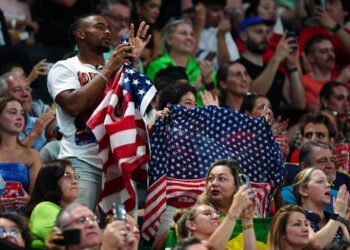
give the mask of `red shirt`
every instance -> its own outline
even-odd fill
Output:
[[[302,30],[299,35],[299,48],[300,56],[304,51],[304,46],[307,41],[311,38],[317,35],[324,35],[330,38],[335,50],[336,61],[335,70],[340,73],[342,69],[348,64],[349,64],[349,53],[344,47],[336,36],[335,34],[329,33],[322,27],[307,27]],[[350,34],[350,29],[346,29],[344,30]]]
[[[299,163],[299,161],[300,149],[296,149],[292,154],[290,158],[289,162],[294,163]]]
[[[322,88],[328,81],[322,81],[324,82],[318,81],[316,80],[311,77],[310,73],[309,73],[302,76],[301,79],[302,82],[305,90],[306,98],[306,104],[307,106],[311,104],[318,104],[319,102],[319,95]]]

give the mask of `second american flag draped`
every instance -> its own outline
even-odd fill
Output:
[[[189,206],[193,204],[205,188],[205,179],[208,168],[215,160],[231,158],[238,162],[244,173],[249,175],[252,186],[256,190],[258,201],[258,216],[265,217],[269,215],[269,206],[274,188],[282,183],[284,166],[279,147],[272,135],[270,126],[263,117],[255,119],[230,109],[213,106],[191,109],[176,105],[170,105],[170,112],[164,120],[159,119],[154,127],[151,140],[152,158],[148,166],[149,185],[147,193],[146,205],[142,235],[144,239],[148,240],[154,236],[159,227],[160,217],[165,210],[168,202],[175,204]]]
[[[128,212],[136,208],[136,188],[132,180],[136,180],[146,182],[147,174],[146,169],[146,165],[150,158],[148,134],[148,129],[146,123],[146,109],[157,91],[152,82],[146,77],[140,74],[130,65],[124,64],[116,75],[110,79],[104,91],[102,100],[93,113],[87,124],[94,134],[99,144],[99,154],[103,161],[103,185],[99,203],[100,206],[105,213],[111,213],[112,203],[123,204]]]

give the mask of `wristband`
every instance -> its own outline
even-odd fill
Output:
[[[251,228],[253,228],[253,224],[248,224],[250,225],[242,225],[243,230],[247,230]]]
[[[229,213],[227,213],[227,216],[230,220],[235,221],[237,220],[237,215]]]
[[[331,30],[334,34],[340,30],[341,29],[341,25],[337,23]]]
[[[208,83],[210,84],[204,84],[206,90],[210,91],[211,90],[215,88],[215,86],[213,82]]]
[[[104,75],[97,71],[96,74],[103,78],[108,84],[108,80]]]
[[[338,214],[331,214],[330,217],[330,219],[338,221],[342,223],[343,223],[343,221],[342,217]]]
[[[294,72],[298,71],[297,67],[293,67],[295,68],[287,69],[285,70],[289,73],[287,74],[290,74]]]
[[[45,133],[45,135],[46,139],[50,140],[51,139],[56,139],[56,133]]]

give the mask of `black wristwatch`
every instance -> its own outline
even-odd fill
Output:
[[[341,29],[341,25],[338,23],[332,28],[332,32],[335,34],[337,32]]]
[[[330,217],[330,219],[332,219],[340,222],[343,223],[343,221],[342,217],[338,214],[331,214]]]

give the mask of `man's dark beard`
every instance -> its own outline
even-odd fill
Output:
[[[96,46],[97,51],[100,53],[105,53],[109,51],[111,49],[107,46],[98,45],[100,46]]]
[[[257,44],[250,39],[248,38],[245,44],[245,48],[254,54],[262,54],[266,52],[267,50],[267,46],[266,49],[262,49],[257,46]]]

